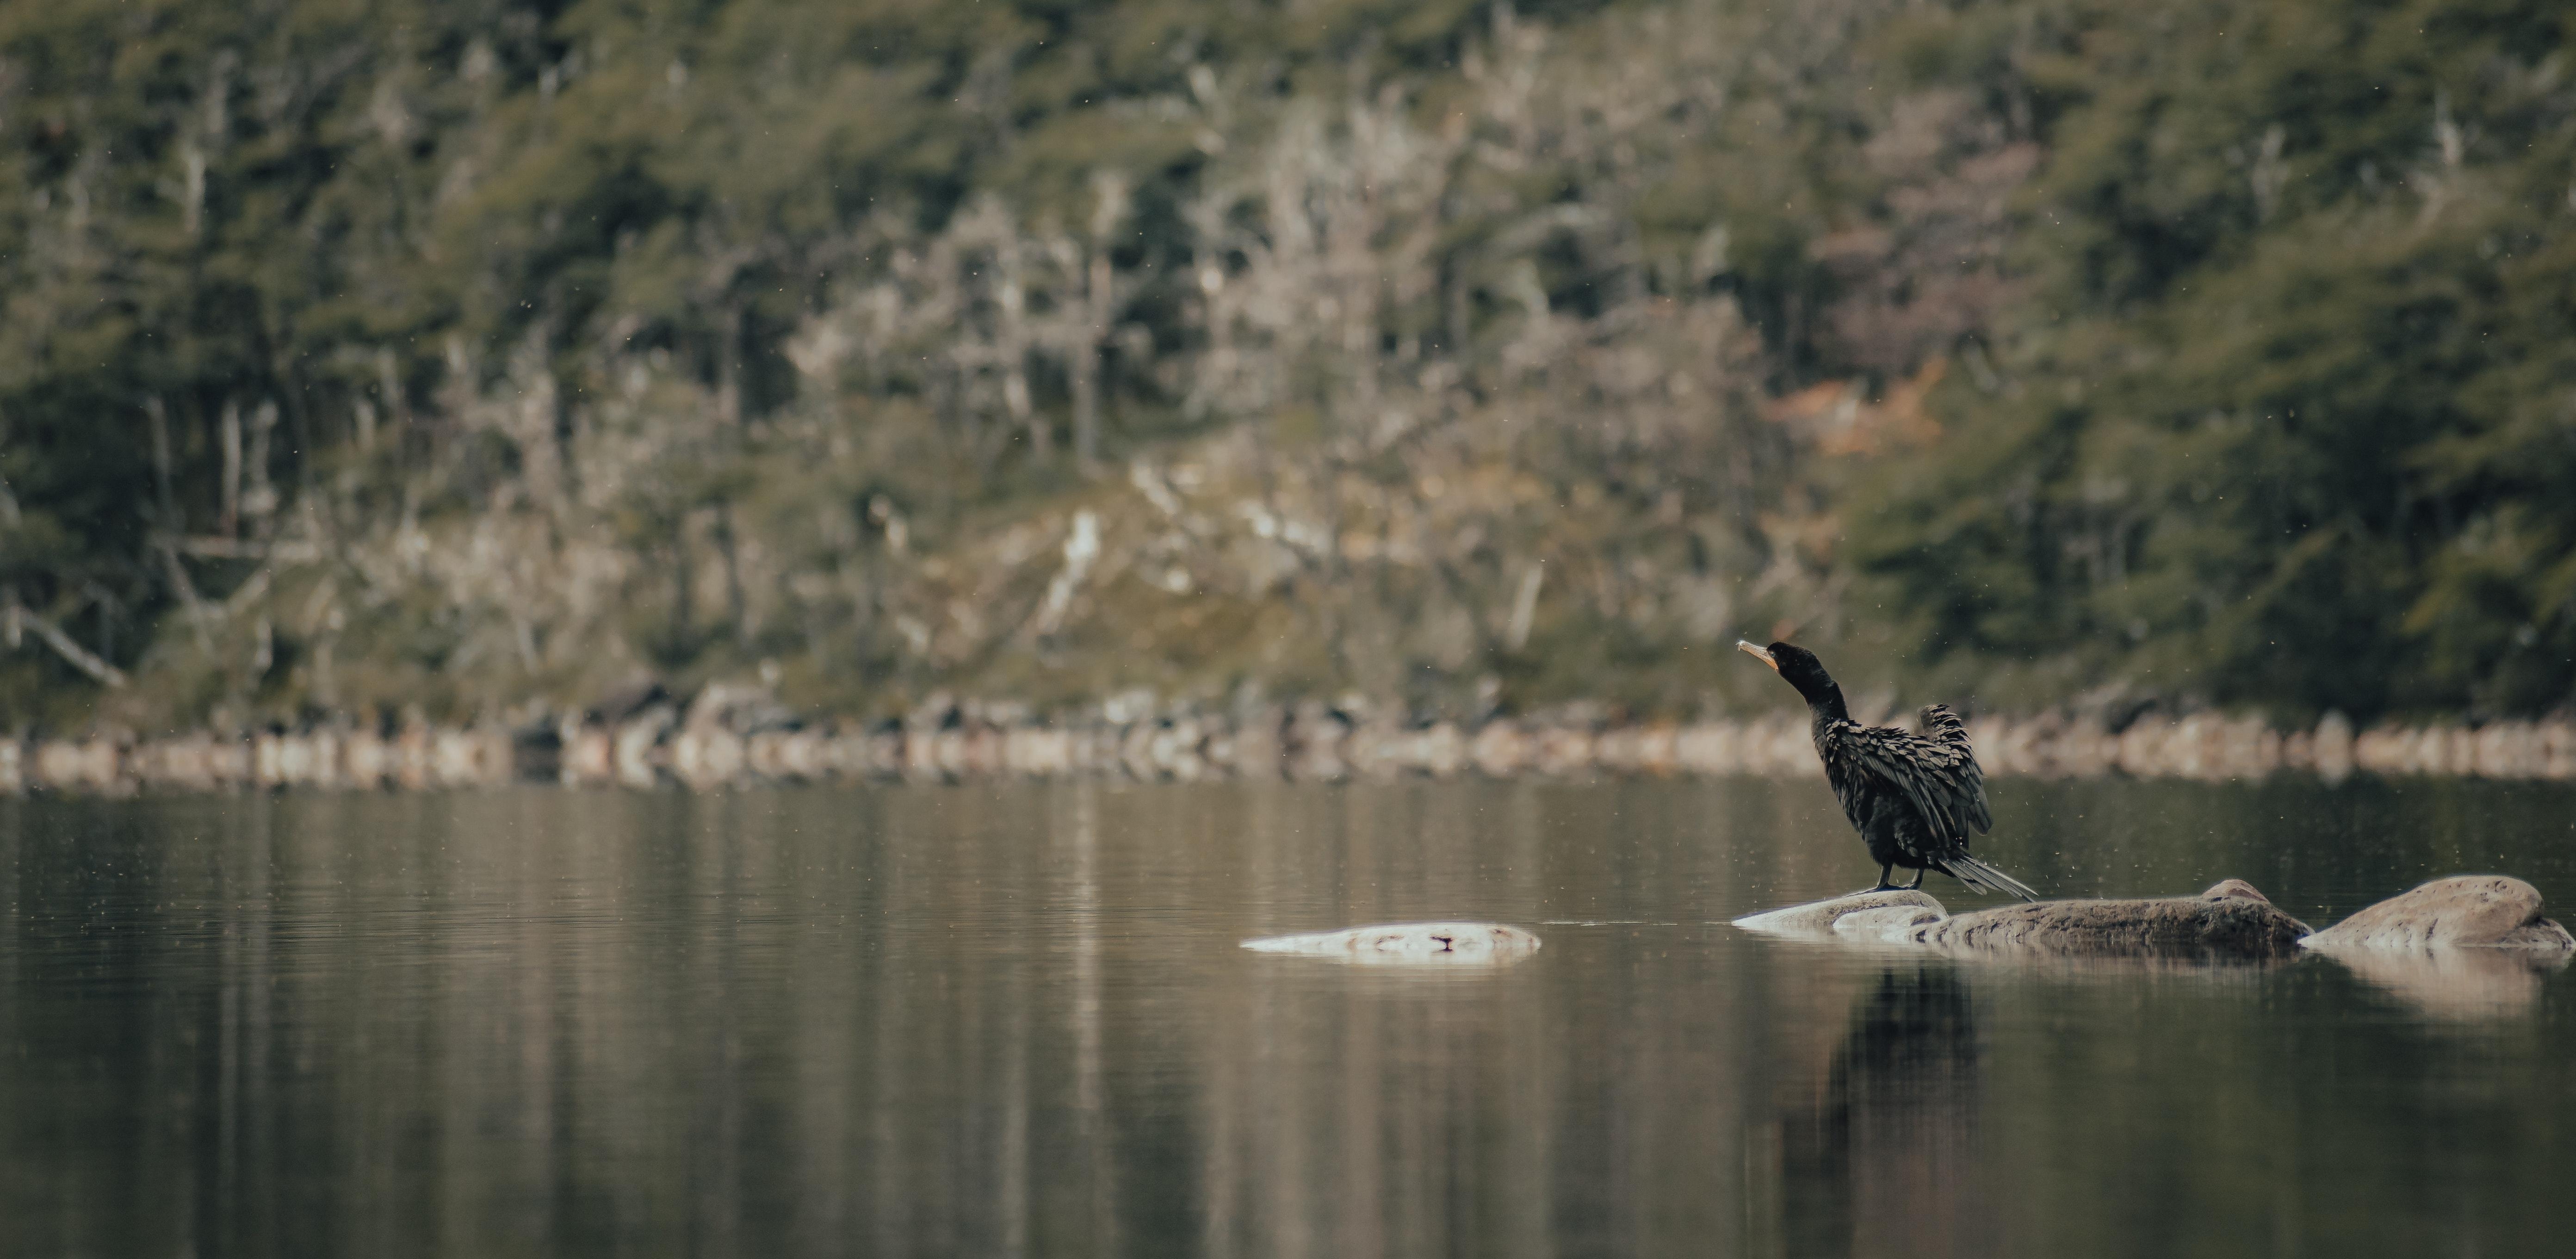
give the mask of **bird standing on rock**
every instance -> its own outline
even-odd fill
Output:
[[[1992,820],[1979,768],[1960,718],[1944,704],[1921,710],[1922,735],[1890,727],[1863,726],[1850,718],[1842,692],[1813,653],[1783,641],[1766,648],[1739,639],[1737,647],[1765,663],[1797,689],[1810,708],[1812,738],[1836,796],[1882,870],[1875,890],[1897,889],[1888,876],[1894,867],[1918,871],[1908,889],[1920,888],[1926,870],[1938,870],[1979,891],[2008,894],[2027,901],[2039,899],[2035,890],[1968,853],[1970,835],[1990,831]]]

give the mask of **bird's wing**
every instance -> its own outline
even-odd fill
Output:
[[[1983,784],[1982,768],[1976,762],[1964,724],[1955,712],[1946,705],[1933,703],[1920,711],[1923,734],[1939,747],[1956,755],[1952,770],[1964,790],[1962,816],[1979,834],[1992,830],[1992,817]]]
[[[1982,778],[1967,750],[1897,729],[1846,723],[1835,733],[1854,769],[1904,796],[1914,807],[1932,835],[1964,851],[1969,824],[1985,830],[1991,826],[1982,787]]]
[[[1923,737],[1944,745],[1964,748],[1968,746],[1968,740],[1963,722],[1949,706],[1936,703],[1925,707],[1919,712]]]

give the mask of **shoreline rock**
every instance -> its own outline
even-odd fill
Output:
[[[1303,781],[1550,777],[1820,777],[1803,720],[1789,713],[1683,723],[1608,723],[1594,707],[1470,723],[1398,720],[1311,703],[1219,716],[1189,708],[1152,716],[1149,704],[1117,704],[1056,725],[1037,722],[1025,707],[930,698],[902,719],[868,724],[802,721],[760,687],[711,686],[690,699],[640,687],[579,714],[459,727],[368,728],[343,722],[231,735],[196,732],[146,739],[111,730],[71,739],[0,738],[0,795],[37,791],[116,795],[145,791],[465,789],[534,781],[581,787],[724,789],[761,783],[852,780],[926,782],[1104,777],[1150,782],[1234,778]],[[2203,714],[2110,728],[2052,713],[2030,718],[1982,716],[1969,729],[1990,776],[2173,778],[2218,783],[2292,772],[2335,782],[2356,772],[2576,781],[2576,723],[2562,720],[2356,731],[2332,713],[2312,731],[2276,732],[2260,721]]]

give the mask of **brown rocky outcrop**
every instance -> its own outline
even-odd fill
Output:
[[[2153,899],[2047,901],[1946,916],[1937,902],[1919,891],[1866,892],[1752,915],[1735,921],[1744,930],[1834,939],[1848,944],[1932,948],[1958,956],[2048,960],[2088,967],[2168,967],[2208,961],[2259,962],[2290,957],[2301,947],[2331,956],[2354,973],[2436,1018],[2470,1018],[2526,1010],[2539,999],[2542,974],[2576,959],[2576,936],[2545,915],[2538,890],[2507,876],[2477,875],[2434,880],[2313,933],[2242,880],[2224,880],[2197,896]]]
[[[1957,953],[2023,952],[2070,956],[2210,956],[2258,960],[2289,954],[2310,930],[2242,880],[2220,882],[2198,896],[2148,899],[2047,901],[2002,907],[1946,918],[1914,929],[1912,940]]]
[[[1930,946],[1958,954],[2259,959],[2288,955],[2309,929],[2243,881],[2230,879],[2196,896],[2152,899],[2043,901],[1949,916],[1929,894],[1911,890],[1870,891],[1735,919],[1736,927],[1769,934],[1827,936],[1851,942]]]

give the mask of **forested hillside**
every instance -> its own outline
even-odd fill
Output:
[[[446,719],[587,700],[645,674],[680,685],[759,676],[807,712],[885,713],[937,688],[1047,708],[1136,691],[1207,703],[1357,693],[1392,709],[1465,713],[1590,699],[1648,714],[1777,702],[1727,642],[1794,630],[1863,684],[2025,709],[2048,704],[2516,714],[2563,708],[2576,686],[2576,104],[2557,4],[1830,0],[1804,5],[579,0],[544,3],[53,3],[0,6],[1,717],[14,726],[231,724],[415,711]]]

